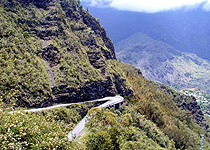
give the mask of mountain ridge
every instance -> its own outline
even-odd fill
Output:
[[[167,85],[175,87],[179,89],[186,88],[200,87],[201,89],[210,92],[209,86],[210,87],[209,83],[210,79],[210,65],[209,61],[200,58],[194,54],[181,52],[171,46],[167,44],[153,39],[146,35],[141,33],[138,33],[116,44],[115,45],[116,49],[117,57],[123,61],[131,64],[141,69],[144,76],[148,79],[161,82]]]
[[[10,0],[2,0],[0,4],[0,116],[0,149],[57,149],[100,150],[106,149],[113,150],[160,149],[164,150],[187,149],[199,149],[200,145],[200,133],[205,134],[205,148],[209,149],[210,136],[208,131],[209,127],[200,108],[193,97],[190,97],[177,92],[169,87],[157,84],[144,78],[140,70],[130,65],[116,60],[113,44],[106,34],[105,30],[99,23],[88,11],[84,10],[78,1],[74,0],[55,0],[51,1],[31,0],[22,1]],[[36,112],[24,112],[25,107],[42,107],[60,103],[82,102],[107,96],[118,95],[124,96],[125,102],[118,111],[113,108],[102,109],[93,107],[98,106],[98,103],[86,103]],[[68,142],[67,135],[82,118],[88,114],[87,132],[77,141]],[[21,112],[9,114],[12,110]]]
[[[110,37],[114,42],[114,44],[136,33],[140,32],[150,36],[151,37],[156,40],[161,41],[170,45],[183,52],[190,52],[195,54],[204,59],[209,60],[210,56],[209,45],[209,23],[208,19],[210,15],[210,13],[201,9],[185,10],[179,9],[181,10],[177,10],[155,13],[142,13],[125,11],[121,10],[122,11],[111,8],[98,8],[91,6],[83,5],[87,8],[88,7],[89,11],[96,17],[100,19],[101,24],[106,28],[108,33]]]

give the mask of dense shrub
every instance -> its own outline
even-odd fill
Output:
[[[38,112],[34,113],[25,113],[21,112],[12,114],[8,114],[7,112],[0,112],[0,149],[58,149],[71,149],[72,146],[68,139],[67,135],[82,118],[83,116],[80,114],[85,114],[89,107],[93,107],[93,104],[89,104],[87,105],[84,104],[80,105],[74,105],[67,107],[63,107],[47,111]]]

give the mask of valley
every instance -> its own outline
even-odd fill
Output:
[[[135,38],[123,45],[124,43],[119,44],[115,51],[114,45],[97,18],[94,18],[88,10],[84,9],[79,0],[0,0],[0,149],[6,150],[29,149],[82,150],[136,150],[140,149],[151,150],[157,149],[164,150],[183,150],[187,149],[196,150],[200,148],[201,134],[204,134],[204,149],[210,149],[210,141],[209,122],[206,118],[195,98],[179,92],[164,84],[159,84],[144,77],[145,73],[144,67],[140,69],[130,64],[140,64],[139,58],[147,58],[146,62],[142,63],[159,77],[164,76],[166,71],[168,81],[181,87],[186,84],[191,84],[192,87],[197,86],[197,82],[201,82],[201,89],[209,89],[209,63],[193,54],[180,52],[174,48],[162,42],[153,39],[140,33],[140,38]],[[129,64],[117,59],[120,55],[129,60]],[[181,82],[174,77],[174,75],[179,74]],[[80,135],[74,141],[74,134]],[[139,57],[139,49],[144,53]],[[136,44],[141,39],[144,43]],[[203,82],[203,78],[207,78],[207,82]],[[79,132],[84,129],[83,135]],[[163,66],[160,70],[158,65]],[[123,53],[123,48],[127,48]],[[187,77],[181,80],[183,76]]]
[[[150,80],[173,87],[178,90],[185,88],[195,88],[197,87],[206,92],[210,92],[210,61],[200,58],[194,54],[182,52],[167,44],[153,39],[146,35],[142,33],[136,33],[130,37],[114,45],[116,49],[117,58],[124,62],[129,63],[140,69],[141,69],[143,76]]]

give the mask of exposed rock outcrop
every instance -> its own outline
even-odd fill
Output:
[[[196,123],[203,127],[205,127],[205,129],[207,129],[210,127],[206,124],[206,120],[205,120],[203,112],[201,110],[200,105],[197,104],[199,103],[197,103],[195,98],[193,96],[189,97],[187,97],[184,95],[183,97],[182,95],[180,99],[184,100],[182,102],[177,104],[178,107],[183,109],[191,114],[195,120]],[[189,100],[186,100],[187,99]]]
[[[53,92],[56,98],[56,103],[65,102],[79,102],[83,101],[92,100],[104,97],[110,96],[114,96],[118,94],[122,95],[123,96],[128,95],[132,95],[132,90],[129,89],[122,84],[123,81],[119,81],[121,80],[118,76],[118,80],[113,81],[115,82],[114,84],[110,77],[106,79],[108,80],[96,82],[91,83],[87,83],[83,86],[78,89],[70,88],[69,89],[66,85],[60,86],[53,88]],[[115,87],[116,85],[116,89]]]
[[[14,102],[18,106],[37,107],[50,105],[53,103],[59,103],[77,101],[81,101],[100,98],[106,96],[112,96],[117,94],[124,95],[129,95],[133,93],[127,86],[124,74],[114,64],[117,62],[112,42],[107,35],[106,32],[99,22],[80,6],[79,1],[75,0],[12,0],[4,0],[0,2],[0,10],[2,15],[0,15],[0,35],[5,43],[12,43],[10,44],[1,44],[1,50],[6,53],[5,58],[1,58],[5,64],[2,72],[7,72],[7,67],[10,67],[8,62],[12,62],[17,59],[17,63],[12,64],[14,69],[9,73],[15,76],[0,76],[2,79],[0,93],[4,102],[10,103]],[[3,81],[11,81],[8,83]],[[7,55],[12,57],[6,57]]]
[[[198,124],[206,129],[206,130],[209,129],[209,125],[207,125],[206,120],[205,120],[203,112],[202,113],[200,105],[196,102],[196,98],[192,96],[187,96],[180,93],[178,93],[173,90],[169,88],[164,85],[159,85],[161,89],[164,89],[165,91],[165,92],[169,93],[174,96],[174,100],[176,104],[178,107],[186,112],[186,115],[188,115],[192,117],[195,121]]]

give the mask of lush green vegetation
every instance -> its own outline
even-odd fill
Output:
[[[105,109],[93,108],[88,113],[88,118],[89,122],[85,125],[87,126],[86,135],[80,139],[81,143],[74,143],[73,147],[81,150],[86,149],[90,150],[99,149],[121,150],[134,149],[132,150],[141,149],[189,149],[196,150],[200,148],[200,134],[205,134],[204,149],[209,149],[209,133],[205,131],[205,129],[196,124],[192,116],[188,114],[190,113],[177,107],[175,102],[183,101],[178,93],[166,87],[164,88],[145,79],[140,75],[137,74],[138,70],[131,66],[126,64],[118,63],[121,67],[126,75],[129,82],[134,91],[134,96],[126,98],[126,103],[122,106],[120,110],[114,110],[113,108]],[[189,97],[184,101],[190,101]]]
[[[9,103],[13,105],[21,98],[22,101],[31,101],[32,99],[38,103],[42,101],[50,98],[52,94],[51,92],[49,79],[44,65],[42,60],[35,55],[34,56],[34,51],[39,47],[35,47],[35,45],[30,45],[28,42],[29,39],[34,39],[33,36],[28,39],[26,39],[23,35],[24,32],[20,25],[16,23],[16,20],[22,15],[6,11],[0,2],[0,38],[0,82],[0,101],[4,101],[5,103]],[[26,9],[21,9],[20,11],[27,14]],[[36,44],[38,45],[38,41]]]
[[[29,1],[4,0],[0,2],[0,149],[78,149],[97,150],[158,149],[199,149],[200,141],[200,134],[205,133],[205,148],[208,149],[207,145],[210,141],[210,135],[206,133],[204,129],[196,123],[192,115],[187,111],[179,109],[176,103],[185,100],[179,94],[169,88],[154,84],[154,83],[143,78],[139,70],[127,64],[124,64],[116,60],[112,44],[105,31],[96,20],[86,11],[82,8],[76,0],[50,1],[43,0]],[[84,94],[97,95],[100,88],[111,91],[108,95],[119,93],[126,95],[125,89],[132,89],[134,93],[131,97],[126,97],[126,102],[120,110],[92,108],[88,113],[88,120],[86,132],[79,141],[69,142],[67,138],[68,132],[85,116],[87,112],[94,104],[84,105],[75,105],[65,108],[61,108],[35,113],[21,113],[8,114],[9,109],[8,106],[37,106],[50,105],[60,97],[61,101],[64,96],[67,100],[69,95],[76,95],[77,90],[86,84],[91,85],[91,83],[101,83],[106,80],[104,87],[96,86],[93,93],[86,93],[82,89],[78,98]],[[53,87],[53,79],[55,82],[55,87]]]
[[[108,149],[106,150],[147,149],[199,149],[200,143],[200,134],[205,133],[205,148],[208,149],[209,136],[204,129],[194,122],[194,120],[191,115],[186,115],[187,112],[178,108],[175,102],[179,101],[179,94],[169,89],[165,88],[165,89],[145,79],[138,73],[140,71],[129,65],[116,62],[116,65],[122,69],[117,72],[123,72],[123,76],[126,76],[127,81],[134,91],[134,96],[126,98],[126,103],[122,106],[120,110],[92,108],[88,113],[88,118],[89,122],[86,125],[87,128],[84,135],[78,141],[70,142],[67,139],[67,135],[70,130],[72,130],[76,123],[86,114],[88,109],[95,105],[75,105],[68,108],[61,108],[53,110],[36,113],[21,113],[9,114],[5,112],[1,112],[1,147],[18,149],[16,148],[49,149],[58,147],[62,149],[84,149],[93,150],[98,149],[102,150]]]
[[[69,89],[78,89],[86,84],[106,80],[110,77],[114,81],[113,74],[119,75],[119,73],[109,69],[114,68],[115,55],[111,41],[106,35],[105,31],[96,20],[88,12],[84,10],[76,0],[52,1],[28,1],[4,0],[0,2],[0,102],[4,101],[4,104],[9,104],[12,106],[20,106],[20,105],[29,107],[33,106],[41,106],[46,102],[53,101],[54,97],[52,87],[54,85],[58,92],[62,92],[62,87]],[[55,85],[52,84],[54,79]],[[64,93],[67,95],[70,93]]]
[[[7,112],[0,111],[0,149],[31,149],[71,149],[71,144],[68,140],[67,134],[71,131],[74,127],[84,116],[87,113],[88,109],[94,106],[94,102],[89,104],[71,105],[72,106],[58,108],[47,111],[38,112],[34,113],[26,113],[22,112],[11,114]]]
[[[141,114],[145,115],[145,117],[155,123],[169,138],[174,140],[176,148],[185,149],[199,149],[200,141],[200,133],[207,133],[206,137],[209,137],[208,133],[202,128],[197,124],[195,122],[191,115],[185,115],[189,112],[182,110],[177,107],[175,102],[179,101],[183,101],[181,95],[172,90],[168,88],[161,88],[160,86],[142,78],[142,76],[138,76],[134,74],[132,70],[125,70],[128,75],[127,77],[135,92],[134,96],[131,100],[132,106],[135,110]],[[126,65],[128,69],[128,67],[130,66]],[[210,140],[207,138],[208,142]],[[122,68],[126,68],[125,66]]]
[[[130,108],[122,108],[121,112],[119,111],[109,110],[93,109],[87,114],[90,116],[89,121],[87,125],[90,133],[87,134],[85,138],[87,139],[86,146],[89,150],[101,149],[105,149],[116,150],[120,149],[122,150],[131,149],[135,150],[136,149],[174,149],[174,144],[164,133],[159,130],[155,124],[148,120],[143,116],[139,114]]]

